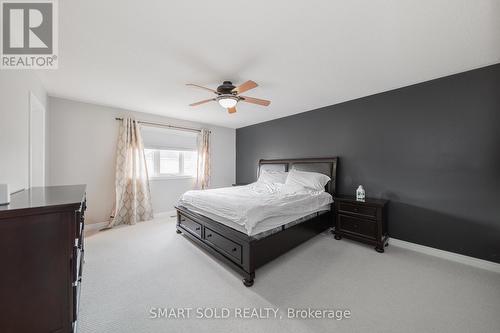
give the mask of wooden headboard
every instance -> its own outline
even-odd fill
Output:
[[[287,171],[294,169],[301,171],[318,172],[328,176],[332,179],[326,186],[326,191],[334,196],[336,192],[336,185],[338,157],[329,157],[327,158],[312,158],[290,159],[282,159],[268,160],[262,159],[259,161],[258,176],[262,170]]]

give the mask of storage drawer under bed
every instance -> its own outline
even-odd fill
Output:
[[[180,225],[185,229],[200,238],[201,238],[202,232],[202,228],[201,224],[198,223],[193,221],[187,217],[183,215],[179,215],[178,220],[179,225]]]
[[[214,231],[207,227],[205,227],[204,241],[220,251],[233,261],[239,264],[241,263],[242,255],[242,246],[234,242]]]

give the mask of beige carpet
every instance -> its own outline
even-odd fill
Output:
[[[254,287],[246,288],[242,285],[240,277],[198,248],[183,236],[176,234],[174,219],[160,219],[98,233],[86,239],[86,259],[79,317],[79,332],[117,332],[309,332],[500,332],[500,275],[391,246],[382,254],[376,253],[371,247],[345,240],[337,241],[327,233],[318,236],[258,270]],[[231,314],[229,319],[197,319],[193,311],[191,319],[150,319],[150,309],[158,307],[184,307],[229,309]],[[352,314],[351,318],[338,321],[333,319],[317,319],[299,320],[287,318],[287,308],[348,309]],[[235,308],[279,308],[279,319],[233,319]]]

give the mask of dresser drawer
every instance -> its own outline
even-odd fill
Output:
[[[228,239],[214,231],[206,227],[205,228],[205,238],[204,236],[205,241],[214,247],[220,250],[232,260],[238,263],[241,263],[241,258],[242,246]]]
[[[78,271],[78,282],[81,282],[83,273],[84,257],[84,252],[85,251],[81,250],[80,255]]]
[[[80,226],[81,230],[80,231],[80,236],[78,240],[78,246],[83,252],[84,248],[84,235],[85,229],[84,231],[85,224],[82,222]]]
[[[80,298],[81,285],[79,284],[78,284],[72,287],[72,320],[73,322],[77,321],[78,317],[79,304]]]
[[[72,283],[74,283],[78,280],[80,267],[81,265],[81,252],[80,247],[79,249],[77,245],[74,245],[73,248],[70,262],[71,264],[71,278]]]
[[[79,239],[82,235],[81,233],[82,231],[82,224],[84,219],[83,214],[83,213],[78,211],[76,212],[75,213],[75,238]]]
[[[198,237],[201,238],[201,232],[202,226],[198,223],[193,221],[187,217],[183,215],[179,215],[179,223],[182,227]]]
[[[365,206],[357,205],[344,202],[339,202],[338,205],[338,209],[339,213],[345,212],[350,213],[352,213],[371,218],[377,218],[377,211],[378,211],[377,207]]]
[[[338,224],[337,224],[341,231],[347,232],[368,238],[372,239],[376,239],[377,235],[377,223],[374,221],[358,218],[351,216],[341,214],[337,214],[337,220]]]

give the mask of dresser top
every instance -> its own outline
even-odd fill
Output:
[[[333,199],[336,201],[348,202],[355,203],[370,205],[377,206],[383,206],[387,204],[388,200],[382,199],[369,198],[365,198],[364,202],[357,201],[355,197],[356,196],[342,195],[338,195]]]
[[[0,218],[6,215],[10,215],[16,211],[23,210],[29,210],[39,208],[59,208],[63,210],[67,208],[76,209],[80,206],[85,196],[86,185],[72,185],[68,186],[34,187],[17,192],[11,195],[11,201],[9,205],[0,205]]]

